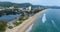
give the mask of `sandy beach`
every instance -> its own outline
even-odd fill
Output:
[[[34,22],[38,17],[39,16],[44,12],[47,10],[42,10],[44,11],[41,11],[35,14],[34,16],[30,17],[28,18],[30,19],[25,20],[22,24],[18,26],[13,28],[14,29],[7,29],[6,32],[25,32],[26,30],[26,28],[27,30],[29,26],[33,24],[31,23],[35,23]]]

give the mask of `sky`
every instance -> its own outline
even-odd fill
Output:
[[[17,3],[30,3],[34,5],[44,5],[49,6],[47,5],[52,6],[60,6],[60,0],[0,0],[0,1],[4,2],[5,1]]]

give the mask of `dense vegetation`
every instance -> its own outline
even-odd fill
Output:
[[[30,3],[23,3],[19,4],[17,3],[5,2],[0,2],[0,6],[3,7],[12,7],[10,6],[19,7],[27,7],[31,5]]]
[[[33,5],[30,3],[17,3],[5,2],[0,2],[0,7],[6,8],[7,7],[13,7],[18,8],[27,7],[32,6],[32,8],[34,8],[45,7],[41,5]]]
[[[7,25],[7,21],[0,21],[0,32],[5,32]]]
[[[12,9],[7,9],[5,10],[0,11],[0,16],[5,15],[11,15],[9,14],[14,15],[19,13],[17,12],[15,12],[14,8],[12,12]]]
[[[58,6],[50,6],[38,5],[33,5],[29,3],[17,3],[5,2],[0,2],[0,7],[3,7],[4,8],[13,6],[17,8],[24,7],[32,6],[32,8],[44,7],[43,8],[45,7],[46,8],[58,9],[60,9],[60,7]]]

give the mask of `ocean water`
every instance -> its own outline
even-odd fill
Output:
[[[33,24],[25,31],[26,32],[30,32],[33,25]]]
[[[38,17],[38,20],[37,18],[33,26],[32,27],[30,32],[60,32],[60,9],[46,9],[46,12],[42,14],[42,15]]]

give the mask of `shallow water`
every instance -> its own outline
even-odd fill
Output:
[[[0,17],[0,22],[1,20],[10,21],[16,19],[21,16],[17,14],[15,15],[4,15]]]

